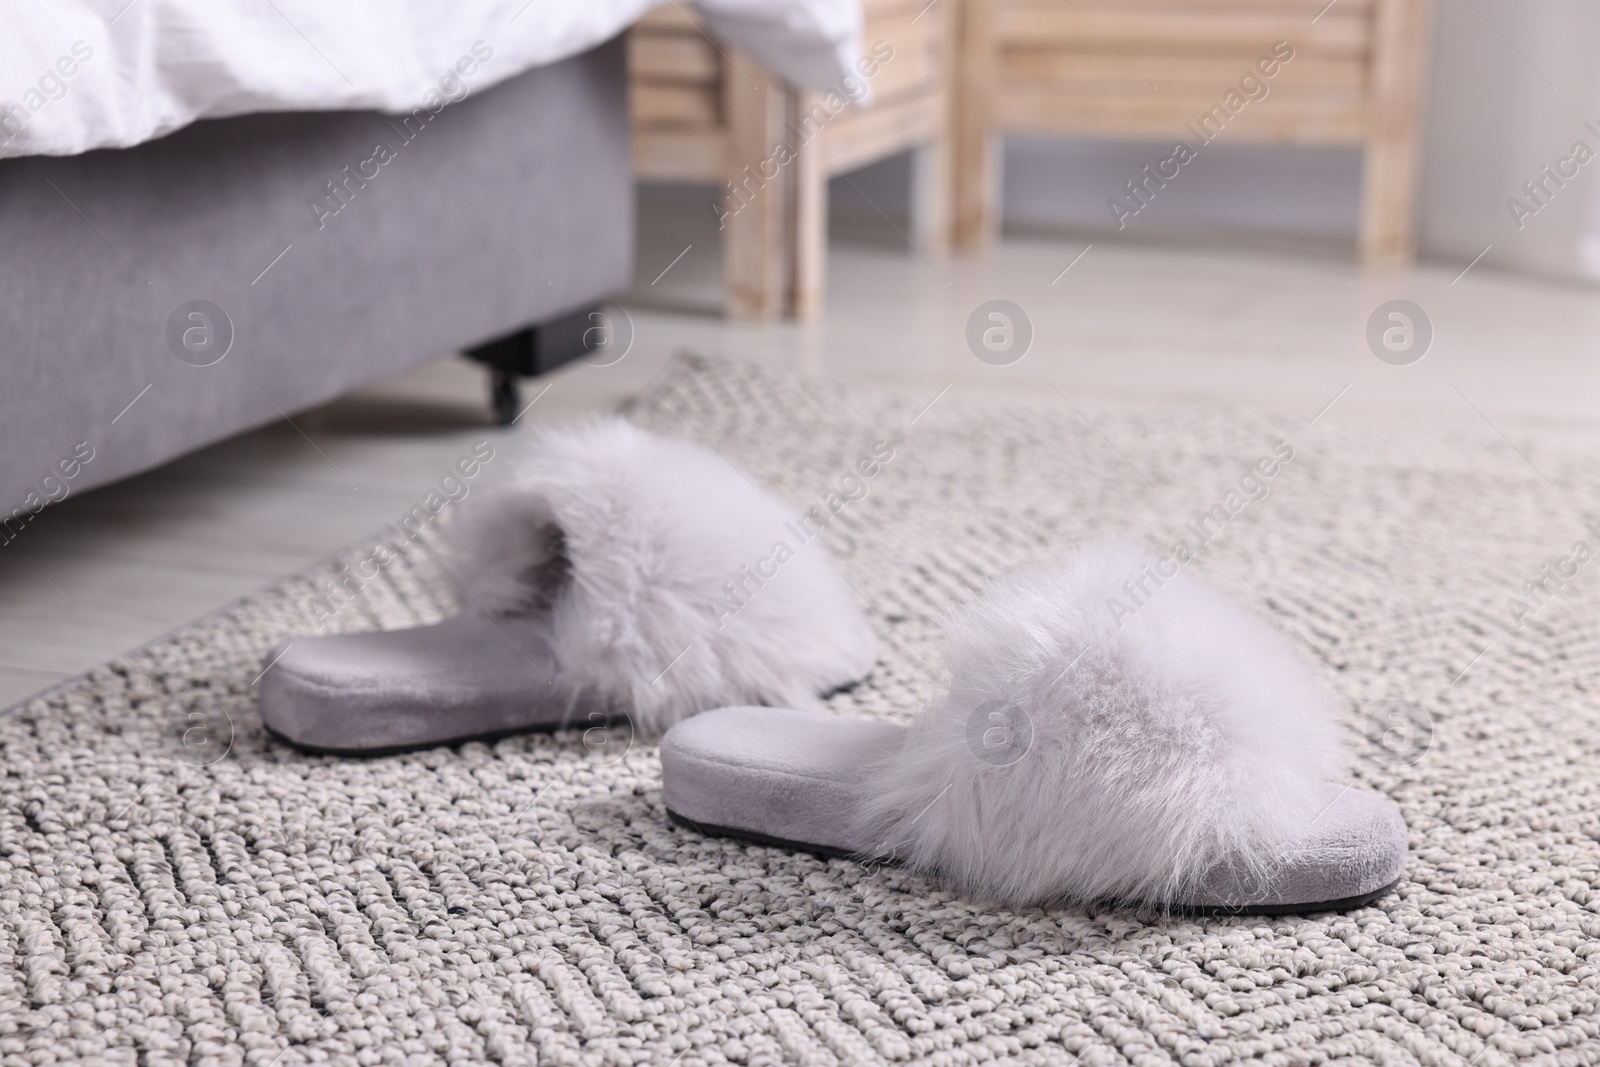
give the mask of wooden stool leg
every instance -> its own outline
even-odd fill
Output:
[[[784,290],[785,176],[776,148],[784,138],[785,90],[779,81],[746,56],[739,54],[725,60],[723,79],[725,108],[729,129],[724,210],[724,272],[727,312],[731,317],[753,319],[773,317],[780,312]]]
[[[1000,163],[998,138],[993,126],[992,96],[995,73],[993,0],[963,0],[956,16],[959,29],[952,49],[955,71],[952,111],[954,241],[958,248],[979,249],[991,241],[998,229]]]
[[[792,224],[790,237],[791,267],[790,314],[799,319],[813,319],[821,312],[825,301],[829,205],[826,130],[819,130],[803,145],[797,131],[795,142],[797,154],[790,168],[794,186]],[[820,104],[821,94],[795,93],[795,115],[804,115]]]
[[[931,10],[925,8],[921,17],[932,19],[933,50],[939,70],[933,102],[934,124],[927,141],[913,150],[910,197],[912,237],[928,255],[945,254],[951,245],[954,216],[955,155],[952,144],[956,125],[954,80],[960,13],[957,0],[945,0]]]
[[[1362,261],[1370,265],[1410,265],[1415,253],[1415,209],[1418,175],[1418,148],[1422,87],[1427,54],[1428,0],[1380,0],[1375,18],[1367,136],[1364,157],[1361,245]]]

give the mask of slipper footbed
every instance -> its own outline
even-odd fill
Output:
[[[796,842],[823,855],[879,856],[883,850],[863,835],[858,815],[876,767],[902,743],[906,728],[897,724],[786,708],[734,707],[706,712],[672,728],[661,749],[664,799],[681,822],[768,842]],[[1329,783],[1324,807],[1299,839],[1284,844],[1278,864],[1265,880],[1221,863],[1178,904],[1181,908],[1205,911],[1279,912],[1353,906],[1379,896],[1401,876],[1407,849],[1407,831],[1401,815],[1390,801],[1360,789]]]
[[[260,709],[264,725],[277,736],[307,749],[337,752],[394,751],[474,737],[560,727],[569,713],[569,703],[551,684],[557,668],[537,621],[518,617],[487,618],[471,610],[437,624],[409,629],[297,638],[272,651],[260,682]]]

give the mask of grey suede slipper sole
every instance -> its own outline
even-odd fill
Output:
[[[539,624],[527,618],[497,616],[493,620],[471,610],[438,624],[408,629],[296,638],[272,648],[260,681],[259,709],[267,733],[303,751],[321,755],[378,757],[437,745],[491,740],[522,733],[611,726],[630,722],[626,713],[605,708],[575,707],[570,695],[553,683],[559,671]],[[854,679],[823,693],[823,697],[855,687],[863,679]]]
[[[873,766],[901,745],[907,728],[897,724],[782,708],[740,707],[708,711],[676,725],[665,736],[661,749],[664,800],[674,820],[698,831],[829,856],[884,860],[855,828],[856,814]],[[1302,838],[1287,846],[1275,877],[1265,888],[1222,864],[1176,911],[1206,914],[1297,914],[1344,910],[1368,904],[1393,889],[1403,870],[1409,840],[1403,818],[1390,801],[1358,789],[1329,784],[1327,805]]]
[[[274,735],[299,748],[323,754],[378,755],[447,743],[571,726],[571,703],[552,683],[557,667],[536,621],[514,617],[487,618],[471,610],[438,624],[410,629],[297,638],[273,649],[260,682],[260,708],[264,726]]]

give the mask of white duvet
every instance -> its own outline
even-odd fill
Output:
[[[620,32],[660,0],[9,0],[0,6],[0,157],[66,154],[142,143],[204,118],[268,111],[370,109],[397,112],[459,99],[537,66],[578,54]],[[713,37],[745,49],[780,76],[809,89],[835,89],[856,59],[860,29],[859,0],[700,0],[696,5]]]

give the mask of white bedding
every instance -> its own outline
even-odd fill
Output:
[[[0,7],[0,156],[57,155],[138,144],[204,118],[268,111],[370,109],[397,112],[459,99],[537,66],[578,54],[620,32],[659,0],[13,0]],[[772,71],[805,88],[836,89],[858,54],[860,27],[859,0],[698,0],[711,35],[749,51]]]

